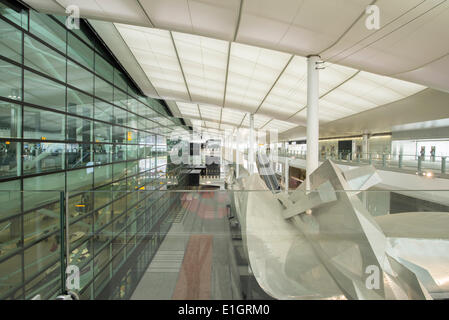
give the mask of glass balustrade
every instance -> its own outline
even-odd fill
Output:
[[[387,238],[389,244],[413,263],[418,263],[440,282],[438,287],[432,287],[430,280],[424,283],[435,298],[446,298],[447,276],[440,267],[433,271],[436,262],[446,263],[449,259],[448,240],[449,190],[385,190],[373,188],[366,190],[314,190],[307,192],[298,190],[274,193],[261,185],[253,190],[244,189],[240,181],[232,185],[233,190],[221,190],[205,184],[194,190],[172,190],[168,183],[176,184],[172,178],[163,176],[136,186],[134,191],[116,191],[111,188],[99,191],[77,190],[67,192],[49,191],[0,191],[0,299],[31,299],[37,295],[44,299],[52,299],[69,290],[73,291],[82,299],[280,299],[295,291],[299,298],[310,299],[309,292],[317,291],[323,298],[329,290],[322,277],[305,277],[301,272],[311,272],[314,268],[301,263],[300,256],[315,262],[327,255],[314,246],[327,250],[348,249],[339,262],[346,268],[349,262],[374,253],[370,229],[363,224],[353,224],[359,212]],[[295,283],[293,287],[284,284],[275,290],[272,283],[283,284],[286,279]],[[161,278],[167,282],[162,289],[156,285]],[[335,292],[328,297],[346,298]],[[285,202],[287,198],[293,199],[290,207]],[[305,285],[309,291],[297,289]],[[296,262],[300,271],[294,272]],[[324,203],[317,206],[318,200]]]

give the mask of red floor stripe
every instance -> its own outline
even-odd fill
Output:
[[[213,235],[191,235],[185,251],[183,262],[180,271],[178,279],[172,298],[174,300],[188,300],[211,299],[211,275],[212,253]]]

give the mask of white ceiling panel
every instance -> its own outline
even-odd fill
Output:
[[[449,2],[442,0],[378,0],[374,3],[379,7],[381,15],[380,30],[368,30],[365,25],[366,18],[365,9],[373,0],[225,0],[54,0],[24,0],[34,8],[42,11],[63,14],[67,5],[78,5],[82,17],[86,18],[165,29],[204,36],[277,50],[303,56],[319,53],[323,59],[358,69],[396,77],[410,81],[414,81],[441,90],[449,91],[449,83],[444,75],[449,63],[444,59],[449,53],[449,44],[447,31],[449,27]],[[428,75],[413,72],[425,68]]]
[[[233,124],[240,125],[245,115],[245,113],[231,109],[225,108],[222,109],[221,120],[223,122],[231,123]]]
[[[258,114],[255,114],[254,117],[254,127],[257,129],[261,128],[273,118]],[[247,113],[244,118],[241,126],[249,128],[250,126],[249,116]]]
[[[240,0],[228,0],[224,1],[216,0],[203,0],[199,1],[191,0],[139,0],[154,24],[159,27],[186,32],[198,33],[207,36],[225,39],[232,39],[234,34],[238,18],[238,12],[240,4]]]
[[[179,64],[174,46],[169,32],[164,30],[132,26],[119,24],[114,24],[127,44],[158,93],[162,97],[186,100],[190,100],[189,95],[184,80],[181,68]]]
[[[140,25],[144,26],[149,24],[148,18],[142,10],[137,1],[109,0],[53,0],[54,2],[59,3],[61,7],[66,8],[71,5],[79,6],[81,14],[91,17],[101,17],[107,20],[117,22],[124,22],[133,21],[136,25]]]
[[[320,83],[319,91],[319,95],[321,96],[333,89],[353,76],[358,72],[358,70],[351,68],[335,64],[329,63],[330,64],[325,64],[325,68],[322,70],[320,70],[319,77],[319,85]]]
[[[203,105],[199,105],[201,115],[203,119],[210,119],[218,121],[220,120],[221,109],[223,108],[216,106]]]
[[[215,129],[219,129],[219,123],[209,121],[205,121],[206,127],[209,128]]]
[[[228,80],[227,84],[225,105],[227,106],[252,112],[256,111],[259,106],[290,58],[290,55],[276,51],[234,43],[232,42],[229,63]]]
[[[283,132],[298,126],[297,124],[289,122],[274,119],[270,121],[261,128],[263,130],[278,130],[279,132]]]
[[[261,106],[259,111],[274,115],[274,114],[278,113],[285,118],[300,110],[305,105],[307,101],[307,59],[296,55],[290,62],[270,92]]]
[[[191,96],[193,101],[203,100],[205,99],[215,104],[221,105],[223,100],[226,77],[227,60],[229,45],[227,41],[218,40],[199,36],[174,32],[173,37]]]
[[[200,114],[199,112],[198,105],[196,104],[180,102],[178,102],[176,103],[181,114],[187,118],[192,117],[200,118]]]

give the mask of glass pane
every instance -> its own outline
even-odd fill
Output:
[[[0,212],[0,219],[3,219],[9,216],[11,216],[21,212],[21,192],[20,194],[21,186],[21,180],[12,180],[14,181],[0,182],[0,205],[2,209]]]
[[[93,186],[93,168],[88,168],[72,171],[67,172],[67,185],[68,191],[85,190],[91,190]],[[82,203],[82,204],[86,204],[87,200],[83,200],[91,196],[88,194],[82,199]],[[84,207],[83,211],[89,209],[89,207]],[[74,203],[73,207],[76,205]],[[82,207],[77,207],[80,208]]]
[[[87,30],[85,30],[89,28],[86,25],[81,22],[80,25],[80,29],[74,29],[70,30],[74,33],[84,41],[92,47],[95,47],[96,45],[97,39],[91,35],[93,34]]]
[[[113,145],[107,144],[95,144],[94,147],[95,163],[98,164],[102,164],[111,163],[112,161]]]
[[[114,115],[113,114],[113,106],[105,102],[96,99],[95,102],[95,117],[93,117],[97,120],[101,120],[107,122],[113,122]]]
[[[94,75],[90,72],[72,62],[68,61],[67,80],[68,85],[71,85],[80,89],[88,93],[93,95],[94,87]]]
[[[32,143],[24,142],[24,174],[35,174],[44,172],[55,171],[64,169],[64,159],[65,145],[61,143]]]
[[[18,254],[0,263],[0,299],[4,299],[8,293],[22,284],[22,255]],[[12,265],[15,268],[11,268]]]
[[[20,137],[21,133],[21,106],[8,102],[0,101],[0,138],[15,138]]]
[[[0,15],[1,15],[25,29],[29,28],[28,27],[28,12],[25,10],[18,8],[17,9],[13,8],[6,4],[0,3]]]
[[[112,182],[112,165],[108,165],[104,166],[96,167],[94,169],[95,174],[94,176],[95,182],[94,180],[95,184],[96,187],[107,184],[111,182]],[[94,195],[97,196],[97,194]]]
[[[28,107],[24,107],[24,138],[43,140],[65,140],[65,116],[61,114]]]
[[[24,91],[25,96],[24,100],[29,103],[46,107],[62,111],[65,111],[65,86],[64,86],[46,78],[38,75],[32,72],[25,70],[25,74]]]
[[[16,177],[20,176],[20,142],[4,141],[0,141],[0,178],[7,178]]]
[[[112,83],[113,81],[113,67],[102,57],[98,54],[96,54],[95,57],[95,73],[99,75]]]
[[[1,72],[0,85],[0,96],[15,100],[21,100],[21,91],[22,87],[21,80],[22,79],[21,72],[21,68],[0,59],[0,68]]]
[[[92,141],[92,126],[93,122],[87,119],[71,116],[67,116],[67,141],[77,141],[87,143]]]
[[[93,50],[86,45],[80,40],[70,33],[68,35],[68,56],[76,61],[81,64],[93,70],[94,62],[93,64],[94,58]]]
[[[114,98],[113,102],[114,104],[123,108],[126,109],[128,108],[127,101],[127,94],[118,89],[114,88]]]
[[[49,248],[51,253],[59,250],[60,238],[60,217],[61,213],[59,200],[49,204],[41,208],[34,210],[24,215],[24,242],[25,246],[31,243],[44,238],[51,243]]]
[[[25,65],[59,80],[65,82],[66,80],[66,58],[38,41],[29,36],[25,35],[24,44],[25,42]]]
[[[92,165],[93,161],[92,145],[88,144],[67,144],[67,150],[66,155],[69,169],[80,167],[88,166]]]
[[[93,98],[90,96],[85,94],[78,91],[67,88],[67,112],[81,116],[92,118],[93,114]]]
[[[110,124],[99,122],[95,122],[95,127],[94,136],[95,142],[111,142],[111,133],[112,127]]]
[[[100,98],[109,102],[113,100],[113,89],[112,85],[111,85],[105,81],[97,77],[95,77],[95,95]]]
[[[47,15],[43,14],[30,10],[30,32],[37,36],[40,39],[44,41],[63,53],[66,53],[66,29]]]
[[[114,107],[114,121],[112,121],[116,124],[122,125],[126,125],[127,121],[127,117],[129,113],[127,111],[117,107]]]
[[[17,62],[21,62],[22,54],[22,32],[17,29],[8,23],[0,19],[0,54],[8,58]]]
[[[25,280],[29,279],[33,276],[38,275],[37,278],[40,281],[33,280],[35,284],[34,288],[35,290],[39,288],[39,283],[41,286],[43,282],[47,282],[55,278],[59,278],[60,269],[57,264],[60,257],[60,251],[51,251],[53,244],[57,241],[53,239],[53,241],[49,241],[43,240],[24,251],[25,271]]]
[[[113,155],[113,162],[118,162],[127,160],[126,159],[126,145],[116,145],[115,148]]]
[[[127,82],[126,78],[118,69],[114,69],[114,85],[127,92]]]
[[[113,142],[118,143],[125,143],[125,140],[126,130],[124,127],[114,126],[113,129]]]

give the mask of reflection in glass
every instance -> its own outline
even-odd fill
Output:
[[[95,126],[94,135],[95,142],[111,142],[111,139],[112,125],[106,123],[100,122],[95,122]]]
[[[30,10],[30,32],[37,36],[40,39],[44,41],[57,49],[63,53],[67,52],[66,51],[66,32],[65,28],[60,25],[49,16],[45,14],[43,14]]]
[[[0,83],[0,96],[14,100],[20,101],[23,98],[21,97],[22,81],[21,68],[0,59],[0,68],[1,72]]]
[[[107,122],[114,122],[114,115],[113,111],[114,107],[111,105],[107,103],[97,99],[95,101],[95,114],[94,118],[97,120],[101,120]]]
[[[45,140],[65,140],[65,116],[61,114],[29,107],[24,107],[24,138],[32,139]]]
[[[67,116],[67,141],[77,141],[86,143],[92,141],[92,126],[93,122],[87,119],[71,116]]]
[[[65,87],[58,83],[41,76],[29,71],[25,70],[24,77],[24,101],[32,104],[54,109],[61,111],[65,111]]]
[[[94,147],[95,163],[98,164],[103,164],[110,163],[112,162],[113,146],[114,145],[104,144],[95,144]]]
[[[87,144],[67,144],[67,149],[66,154],[68,166],[69,169],[80,167],[89,166],[93,164],[93,154],[91,151],[93,145]]]
[[[0,53],[1,55],[17,62],[21,62],[22,54],[22,33],[8,23],[0,19]]]
[[[0,141],[0,179],[5,178],[20,176],[20,142],[4,141]]]
[[[73,86],[90,94],[93,94],[94,86],[94,75],[90,72],[72,62],[68,61],[67,70],[67,84]]]
[[[68,53],[67,51],[68,56],[76,61],[81,64],[89,68],[89,69],[93,69],[94,64],[93,59],[94,59],[93,50],[86,45],[80,40],[70,33],[68,35]]]
[[[98,77],[95,77],[95,95],[100,98],[101,98],[106,101],[113,101],[113,88],[110,84]]]
[[[85,94],[78,91],[67,88],[67,112],[81,116],[92,118],[93,112],[93,98],[90,96]]]
[[[51,171],[55,171],[64,169],[64,162],[65,144],[59,143],[30,143],[24,142],[23,157],[24,174],[35,174],[43,172]]]
[[[66,58],[60,54],[53,50],[48,47],[37,40],[27,35],[25,35],[24,43],[25,45],[24,49],[25,53],[25,65],[38,71],[48,75],[61,81],[65,82],[66,76]]]

